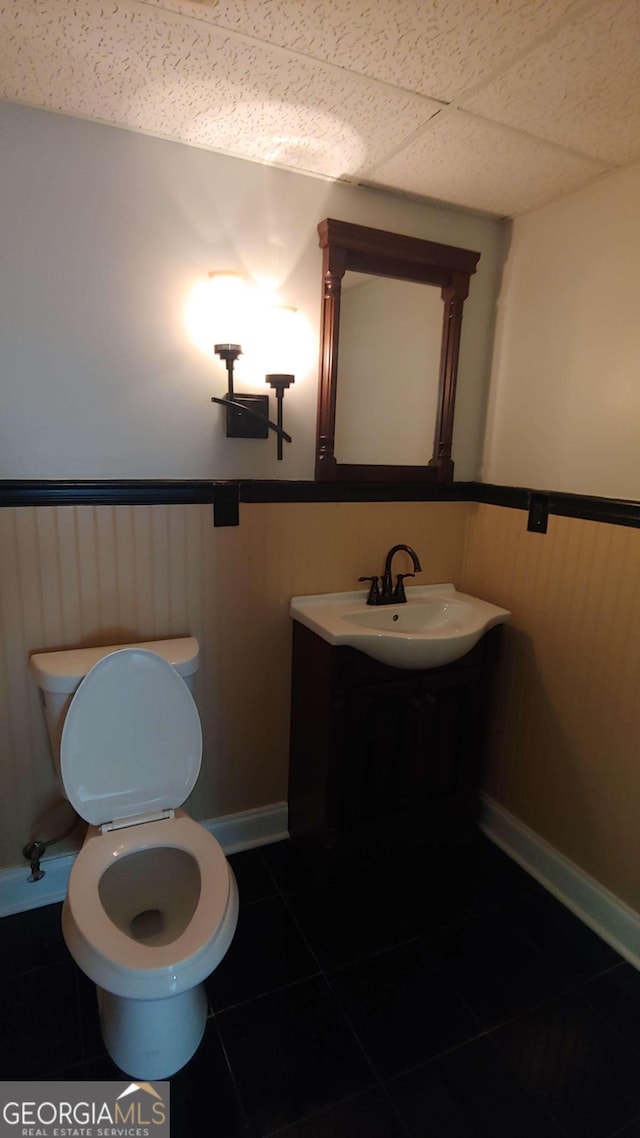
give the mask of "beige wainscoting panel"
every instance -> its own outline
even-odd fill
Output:
[[[464,589],[511,609],[497,685],[486,789],[494,798],[636,910],[640,905],[640,530],[551,515],[547,534],[527,533],[525,512],[483,504],[471,508],[464,580]]]
[[[390,546],[401,541],[415,546],[424,568],[420,583],[461,579],[469,504],[437,503],[242,504],[239,527],[213,528],[211,506],[98,506],[0,509],[0,792],[2,804],[0,866],[19,865],[21,848],[30,836],[33,821],[56,792],[38,694],[30,678],[27,663],[30,652],[85,645],[118,643],[192,634],[201,642],[201,663],[195,689],[206,741],[199,783],[187,806],[197,818],[216,817],[286,799],[287,787],[291,632],[287,606],[291,595],[358,588],[357,576],[382,572],[384,555]]]

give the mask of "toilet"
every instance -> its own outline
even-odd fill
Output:
[[[196,784],[202,757],[202,735],[198,712],[190,690],[198,664],[198,643],[193,637],[128,645],[32,654],[30,671],[40,689],[60,786],[79,815],[89,823],[84,843],[74,862],[62,911],[63,935],[69,951],[82,971],[96,984],[102,1034],[107,1051],[118,1067],[133,1079],[163,1079],[177,1072],[195,1053],[204,1032],[208,1006],[203,981],[220,963],[231,943],[237,923],[238,895],[234,875],[216,838],[179,808]]]

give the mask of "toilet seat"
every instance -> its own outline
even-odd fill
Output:
[[[95,983],[116,995],[145,999],[164,998],[187,990],[213,971],[226,952],[234,932],[237,914],[237,888],[222,849],[210,833],[181,810],[173,818],[103,833],[96,829],[90,830],[71,871],[63,916],[63,927],[74,943],[69,945],[78,964]],[[184,931],[170,943],[160,946],[141,943],[128,936],[115,925],[103,907],[98,888],[102,874],[120,857],[162,847],[171,847],[185,851],[196,860],[200,875],[200,892],[195,911]]]
[[[60,747],[61,773],[66,795],[78,814],[94,826],[126,819],[132,823],[140,814],[158,818],[185,801],[197,781],[202,757],[202,733],[198,712],[187,686],[172,666],[155,653],[141,648],[123,648],[102,658],[88,671],[72,699],[64,724]]]
[[[173,667],[154,652],[132,646],[112,652],[98,661],[81,682],[67,712],[60,745],[61,772],[66,794],[76,811],[92,825],[72,867],[63,912],[63,931],[68,947],[81,969],[100,987],[116,996],[138,1000],[166,999],[195,987],[218,966],[232,939],[237,920],[238,902],[235,880],[220,845],[206,829],[178,808],[194,787],[201,766],[202,736],[198,712],[187,686]],[[182,850],[196,862],[200,885],[194,912],[174,940],[160,944],[146,943],[124,932],[109,915],[100,896],[101,878],[120,859],[164,849]]]

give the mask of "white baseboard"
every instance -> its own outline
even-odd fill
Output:
[[[0,918],[8,915],[62,901],[66,894],[68,880],[75,857],[74,852],[63,855],[43,857],[41,867],[46,873],[40,881],[32,883],[28,882],[29,868],[27,864],[0,871]],[[288,837],[288,810],[286,802],[200,822],[219,841],[226,855],[279,841]]]
[[[221,817],[200,823],[215,836],[226,854],[230,854],[272,843],[288,838],[288,806],[286,802],[272,805]]]
[[[635,967],[640,969],[640,915],[488,796],[484,795],[480,824],[484,833]],[[46,857],[41,862],[46,875],[37,883],[28,883],[28,864],[0,871],[0,917],[64,900],[75,853]],[[230,854],[288,838],[288,814],[286,802],[273,805],[200,822],[219,841],[225,853]]]
[[[640,915],[562,854],[512,814],[484,794],[480,824],[487,836],[525,869],[570,910],[634,966],[640,969]]]
[[[29,867],[26,862],[22,865],[0,871],[0,918],[30,909],[40,907],[63,900],[66,893],[68,880],[76,854],[66,854],[42,858],[42,867],[45,872],[44,877],[38,882],[29,883]]]

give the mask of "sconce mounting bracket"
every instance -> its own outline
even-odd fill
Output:
[[[269,395],[253,394],[241,395],[234,393],[233,401],[236,406],[227,407],[227,426],[226,435],[230,438],[248,438],[261,439],[268,438],[269,432]],[[237,405],[241,406],[254,414],[245,414]]]

